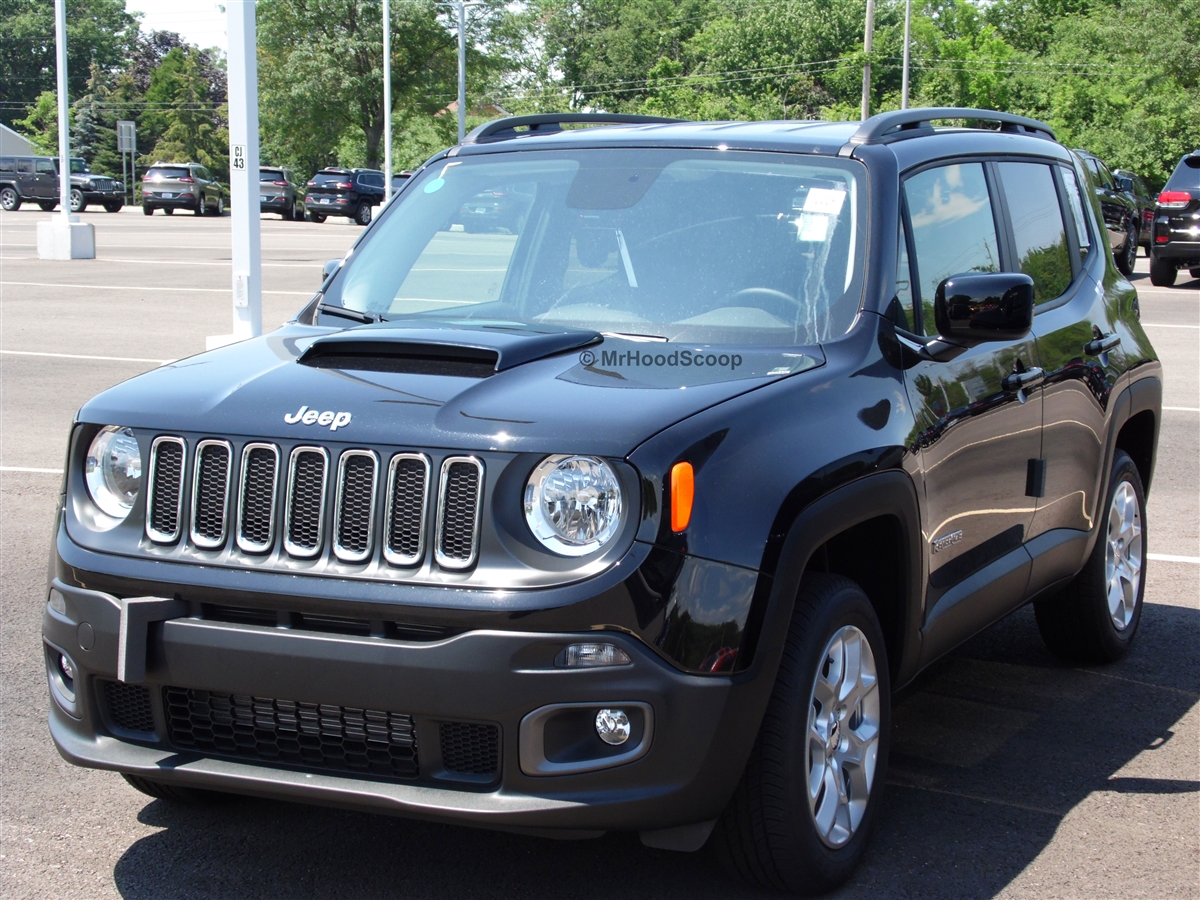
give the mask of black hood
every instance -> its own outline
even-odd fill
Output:
[[[576,329],[541,330],[519,326],[384,323],[341,330],[292,324],[265,336],[172,363],[125,382],[93,398],[79,411],[82,422],[218,435],[336,440],[351,443],[452,449],[584,453],[620,457],[657,432],[705,408],[779,379],[823,364],[821,348],[705,347],[614,337]]]

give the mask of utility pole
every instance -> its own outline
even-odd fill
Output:
[[[908,109],[910,74],[910,35],[912,0],[906,0],[905,7],[904,42],[903,55],[902,88],[901,109]]]
[[[37,231],[38,256],[42,259],[66,260],[95,258],[94,230],[91,224],[80,223],[70,210],[71,176],[69,137],[67,70],[67,42],[65,0],[54,0],[55,15],[59,149],[58,172],[60,215],[38,222]]]
[[[861,117],[863,121],[869,118],[870,112],[871,66],[870,60],[873,44],[873,24],[875,4],[875,0],[867,0],[866,11],[866,20],[864,38],[864,49],[866,56],[863,69],[863,78],[861,108]]]
[[[385,156],[385,205],[392,199],[392,110],[391,87],[391,65],[390,0],[383,0],[383,67],[384,89],[384,128]]]
[[[465,32],[466,18],[465,3],[461,0],[457,0],[458,26],[458,143],[462,143],[465,137],[466,100],[465,95]]]
[[[207,337],[207,350],[262,334],[261,239],[259,184],[259,135],[256,42],[256,0],[225,0],[229,49],[227,61],[230,155],[231,234],[232,240],[232,334]]]

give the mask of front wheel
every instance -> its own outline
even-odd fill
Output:
[[[296,201],[293,207],[292,216],[293,220],[301,222],[305,220],[305,208],[303,203],[299,201]]]
[[[170,216],[174,214],[175,208],[173,207],[164,207],[163,210],[165,215]]]
[[[82,192],[76,188],[72,188],[70,192],[70,212],[77,213],[84,211],[87,205]]]
[[[1131,458],[1122,450],[1117,449],[1104,508],[1105,512],[1094,548],[1083,568],[1073,581],[1057,596],[1034,603],[1037,625],[1047,647],[1061,658],[1082,663],[1108,663],[1121,659],[1129,652],[1139,624],[1145,584],[1146,543],[1145,496],[1139,472]]]
[[[1188,270],[1192,278],[1200,279],[1200,268],[1192,268]]]
[[[163,783],[132,774],[122,773],[123,778],[133,787],[140,792],[156,799],[193,805],[204,805],[211,804],[228,796],[215,792],[201,789],[178,786]]]
[[[225,211],[223,195],[219,196],[215,207],[210,207],[210,212],[217,217],[222,217]]]
[[[109,213],[117,213],[124,207],[122,202],[115,201],[113,202],[106,202],[104,205],[104,209]]]
[[[22,200],[17,192],[14,188],[6,186],[0,190],[0,209],[7,211],[17,211],[22,204]]]
[[[147,205],[143,205],[143,211],[144,215],[149,216],[153,215],[154,207]]]
[[[1174,285],[1177,275],[1177,271],[1173,264],[1152,256],[1150,264],[1150,278],[1153,285],[1161,287],[1169,287]]]
[[[741,781],[709,842],[727,868],[757,886],[806,894],[826,892],[848,879],[860,862],[878,813],[890,742],[890,687],[885,646],[876,613],[861,588],[845,577],[818,573],[805,576],[799,591],[776,682],[757,739]]]
[[[206,216],[208,213],[207,201],[205,196],[202,192],[193,211],[196,216]]]
[[[1138,239],[1136,227],[1131,224],[1128,228],[1124,245],[1116,260],[1119,271],[1127,277],[1133,275],[1136,262],[1138,243]]]
[[[365,226],[369,224],[372,216],[372,212],[370,204],[365,202],[360,202],[355,212],[354,218],[355,222],[361,226]]]
[[[309,218],[310,218],[312,222],[320,224],[325,222],[327,217],[325,214],[321,214],[313,212],[309,214]]]
[[[46,212],[51,212],[57,207],[58,203],[55,201],[39,201],[38,204],[41,209]]]

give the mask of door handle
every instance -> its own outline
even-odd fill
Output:
[[[1015,372],[1005,376],[1002,382],[1002,386],[1005,391],[1016,392],[1029,389],[1042,383],[1045,378],[1044,368],[1039,367],[1033,367],[1020,372]]]
[[[1097,356],[1116,347],[1120,344],[1121,340],[1120,336],[1115,333],[1111,333],[1096,338],[1084,345],[1084,352],[1088,355]]]

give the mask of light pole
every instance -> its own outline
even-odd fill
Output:
[[[866,20],[864,36],[864,49],[866,56],[863,69],[863,75],[861,109],[861,117],[864,122],[870,116],[870,110],[871,66],[870,57],[873,45],[873,24],[875,0],[867,0],[866,11]]]
[[[457,4],[458,20],[458,141],[461,145],[465,137],[465,119],[466,115],[465,102],[465,34],[466,13],[464,0],[458,0]]]
[[[904,42],[903,55],[902,88],[901,109],[908,109],[910,56],[910,35],[912,0],[906,0],[905,9]]]
[[[385,156],[385,203],[391,202],[392,194],[392,111],[391,88],[390,6],[390,0],[383,0],[383,65],[384,87],[384,128]]]

